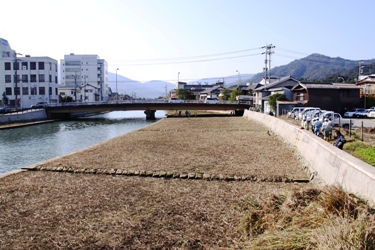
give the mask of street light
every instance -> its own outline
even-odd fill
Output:
[[[17,71],[19,66],[18,61],[19,61],[21,60],[17,59],[17,55],[21,55],[22,57],[22,54],[20,53],[15,53],[15,58],[13,67],[15,71],[14,82],[15,80],[15,106],[16,110],[18,107],[18,103],[17,105],[18,99],[18,78]]]
[[[177,82],[176,89],[178,89],[179,82],[179,78],[180,72],[178,72],[177,77]]]
[[[75,93],[74,91],[75,97],[75,102],[77,102],[77,80],[76,82],[77,78],[76,72],[75,71],[75,75],[71,75],[74,77],[75,81]]]
[[[241,82],[240,71],[238,70],[235,71],[238,73],[238,77],[239,85],[243,84]]]
[[[118,91],[117,78],[117,72],[119,69],[118,67],[116,70],[116,100],[118,100]]]

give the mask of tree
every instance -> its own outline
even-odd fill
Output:
[[[194,93],[192,91],[183,89],[177,89],[176,93],[179,98],[185,100],[194,100],[196,99]]]
[[[222,94],[221,97],[222,100],[228,100],[230,96],[231,92],[229,89],[225,88],[222,90],[221,90],[220,94]]]
[[[275,113],[276,111],[277,101],[288,101],[288,98],[284,95],[286,94],[275,93],[277,94],[274,94],[270,96],[269,97],[268,101],[271,108]]]
[[[237,89],[232,91],[228,100],[233,101],[235,101],[237,96],[241,95],[242,93],[242,91]]]
[[[6,92],[3,92],[2,97],[2,101],[4,105],[7,105],[8,103],[8,98],[5,93]]]

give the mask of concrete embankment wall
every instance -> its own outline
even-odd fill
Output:
[[[296,149],[307,162],[318,179],[329,185],[339,185],[347,192],[352,193],[368,201],[371,205],[375,205],[375,167],[372,166],[335,147],[331,143],[327,142],[313,134],[312,132],[301,129],[297,126],[288,123],[280,119],[257,112],[246,110],[243,117],[247,119],[256,121],[269,128],[269,130],[276,134]]]
[[[26,111],[22,112],[5,114],[0,114],[0,124],[14,123],[21,122],[26,122],[31,121],[42,120],[47,119],[47,115],[44,109],[40,109],[38,110]]]

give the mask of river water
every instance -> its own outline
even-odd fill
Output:
[[[149,125],[155,121],[147,121],[143,111],[117,111],[101,115],[78,119],[77,120],[56,122],[6,130],[0,130],[0,173],[4,173],[12,170],[19,169],[26,166],[79,150],[110,139],[127,133]],[[156,111],[155,115],[158,120],[165,117],[164,111]]]

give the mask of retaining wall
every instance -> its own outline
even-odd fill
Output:
[[[375,205],[375,167],[368,164],[337,148],[330,143],[325,141],[311,132],[301,129],[297,126],[288,123],[280,119],[254,111],[245,110],[243,117],[247,119],[256,121],[262,124],[274,133],[278,135],[288,143],[292,145],[304,158],[309,165],[316,176],[327,185],[339,185],[347,192],[352,193],[368,201],[371,205]]]
[[[38,120],[42,120],[47,119],[47,115],[44,109],[41,109],[37,110],[33,110],[15,113],[4,114],[0,114],[0,124],[14,123],[21,122],[33,121]]]

